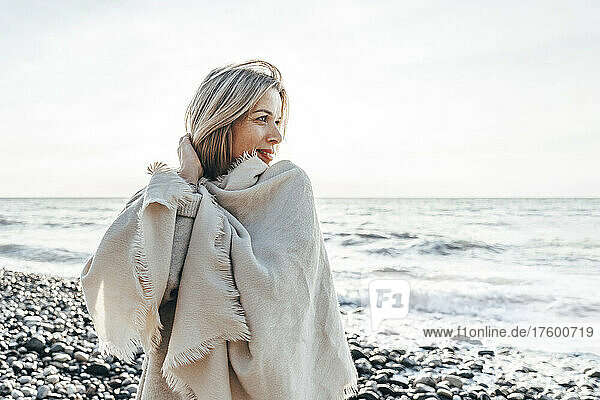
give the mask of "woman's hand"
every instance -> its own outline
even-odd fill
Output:
[[[186,134],[179,139],[178,155],[180,163],[180,167],[177,173],[185,180],[189,183],[198,184],[199,179],[203,176],[203,168],[199,159],[191,143],[189,134]]]

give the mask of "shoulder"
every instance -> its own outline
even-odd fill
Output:
[[[304,182],[306,184],[310,185],[311,183],[310,179],[308,175],[305,170],[298,165],[294,163],[290,160],[280,160],[272,165],[265,171],[265,175],[269,176],[286,175],[298,181]]]
[[[299,198],[313,197],[312,183],[306,171],[298,165],[289,160],[281,160],[269,167],[263,174],[260,179],[264,182],[272,182],[277,189],[288,193],[292,193]]]

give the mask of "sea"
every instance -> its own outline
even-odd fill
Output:
[[[360,333],[384,345],[394,346],[409,343],[433,345],[450,341],[480,344],[487,349],[502,346],[551,353],[564,353],[597,357],[600,353],[600,199],[566,198],[316,198],[315,203],[346,330]],[[41,273],[70,278],[78,278],[85,261],[95,250],[107,228],[124,207],[127,198],[0,198],[0,266],[10,270]],[[376,280],[389,289],[381,304],[374,304],[371,282]],[[398,287],[403,288],[402,301],[396,304],[390,300]],[[387,317],[376,328],[372,321],[375,312]]]

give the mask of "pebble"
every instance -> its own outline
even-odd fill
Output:
[[[25,375],[24,376],[20,376],[18,379],[18,382],[23,385],[28,383],[33,379],[29,376]]]
[[[25,387],[25,386],[21,388],[21,390],[24,396],[31,397],[36,395],[37,393],[38,392],[34,389],[30,387]]]
[[[463,387],[463,383],[459,376],[453,375],[444,375],[443,378],[446,381],[452,386],[460,389],[461,388]]]
[[[37,399],[42,399],[47,398],[51,391],[50,387],[46,385],[39,385],[37,391]]]
[[[428,386],[432,388],[435,388],[436,384],[432,377],[428,376],[420,376],[414,380],[414,384],[415,386],[420,384]]]
[[[24,347],[30,351],[34,351],[40,353],[42,353],[45,347],[45,342],[46,344],[44,337],[40,335],[36,335],[28,339],[24,345]]]
[[[78,352],[75,352],[73,357],[78,361],[83,362],[88,362],[89,360],[89,356],[85,353],[81,351],[76,351]]]
[[[42,322],[42,318],[38,316],[31,316],[27,315],[29,316],[25,316],[24,321],[23,321],[26,326],[29,326],[36,325]]]

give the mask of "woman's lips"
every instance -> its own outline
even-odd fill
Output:
[[[271,154],[264,151],[262,151],[259,149],[257,149],[257,153],[260,158],[266,163],[268,164],[269,162],[273,160],[273,158]]]

